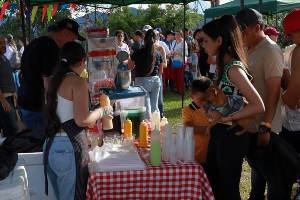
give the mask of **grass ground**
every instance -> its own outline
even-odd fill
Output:
[[[176,126],[181,123],[181,115],[182,103],[182,99],[181,95],[172,93],[167,91],[164,95],[164,113],[165,117],[167,117],[169,123],[171,123],[173,128],[173,132],[177,131],[176,130]],[[249,196],[249,194],[251,187],[250,183],[251,185],[250,173],[251,169],[246,161],[244,161],[242,171],[242,175],[240,183],[240,191],[242,200],[247,200]],[[189,91],[186,91],[184,99],[183,106],[187,106],[191,101],[189,97]],[[296,188],[294,183],[293,193],[295,193]]]

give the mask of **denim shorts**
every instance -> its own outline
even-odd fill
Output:
[[[48,176],[51,181],[53,189],[54,189],[54,193],[57,199],[64,200],[74,199],[75,192],[76,178],[76,171],[75,156],[73,146],[68,136],[58,136],[53,138],[54,140],[50,148],[49,153],[47,171]],[[45,144],[44,147],[45,149]]]

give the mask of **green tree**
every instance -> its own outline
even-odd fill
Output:
[[[108,24],[111,33],[113,33],[117,30],[122,30],[128,33],[131,33],[138,29],[141,30],[145,24],[150,25],[155,28],[155,27],[159,27],[165,30],[170,29],[174,30],[178,30],[183,28],[183,17],[184,13],[183,6],[170,4],[166,5],[166,8],[164,8],[158,4],[152,4],[145,9],[139,8],[136,14],[131,12],[129,7],[126,6],[119,8],[113,10],[109,17]],[[194,28],[197,24],[203,20],[196,10],[192,9],[187,5],[185,10],[186,16],[186,28]]]
[[[113,10],[112,11],[109,16],[108,22],[107,26],[108,26],[110,30],[110,34],[113,35],[117,30],[121,30],[125,32],[130,34],[133,33],[137,26],[138,22],[138,20],[135,14],[131,12],[130,8],[128,6],[124,6],[124,7],[117,8]]]
[[[284,30],[283,25],[282,23],[284,18],[287,13],[279,13],[278,16],[278,27],[276,27],[276,14],[269,15],[265,15],[263,16],[265,21],[266,23],[267,21],[267,25],[270,26],[274,27],[281,33],[278,37],[277,43],[281,48],[285,48],[284,47],[292,44],[291,40],[285,39],[285,34]]]
[[[42,14],[42,10],[43,8],[44,7],[40,6],[37,12],[34,20],[32,24],[30,20],[30,22],[25,20],[25,32],[26,36],[29,40],[29,41],[33,39],[34,38],[39,37],[46,34],[48,26],[54,24],[58,21],[64,18],[71,18],[71,14],[68,8],[62,10],[60,5],[58,9],[58,10],[55,15],[54,15],[50,21],[48,21],[46,13],[43,23],[41,18]],[[0,26],[0,34],[5,36],[8,34],[12,34],[14,37],[16,42],[17,42],[19,37],[22,36],[22,27],[21,12],[19,4],[10,18],[10,7],[9,5],[4,15],[2,22]],[[14,3],[18,5],[18,1],[12,0],[11,0],[10,5]],[[24,16],[25,18],[26,9],[24,11]]]

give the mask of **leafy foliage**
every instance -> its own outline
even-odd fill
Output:
[[[178,30],[183,28],[183,19],[184,11],[186,14],[186,27],[191,28],[197,25],[202,19],[195,9],[192,9],[187,5],[185,12],[183,6],[170,4],[164,8],[158,4],[152,4],[145,9],[139,8],[136,13],[132,12],[130,8],[127,6],[110,9],[102,9],[101,12],[104,13],[101,17],[97,16],[96,25],[95,22],[95,15],[85,15],[86,20],[81,26],[86,28],[88,23],[94,26],[99,26],[106,25],[110,28],[110,33],[114,34],[116,30],[122,30],[127,33],[132,34],[135,30],[142,29],[144,25],[148,24],[154,27],[160,27],[164,31],[168,29]],[[43,7],[40,5],[33,22],[25,20],[26,32],[26,36],[30,41],[35,38],[39,37],[46,34],[48,26],[54,24],[61,19],[66,18],[79,17],[80,13],[92,13],[95,9],[94,5],[86,6],[78,5],[72,12],[72,17],[69,8],[62,9],[63,5],[59,5],[58,10],[49,22],[46,14],[43,23],[41,18]],[[16,39],[22,36],[22,26],[20,6],[18,5],[10,19],[10,9],[8,8],[0,25],[0,34],[3,35],[12,34]],[[16,0],[10,0],[10,4],[14,3],[16,4],[20,3]],[[83,30],[79,31],[85,35]],[[24,9],[24,16],[26,12]]]
[[[266,21],[268,25],[274,27],[281,33],[278,37],[277,44],[282,48],[283,48],[292,44],[293,43],[289,40],[285,40],[285,35],[282,23],[284,18],[287,13],[278,13],[278,27],[276,27],[276,14],[269,15],[265,15],[263,16],[265,21]]]
[[[159,27],[163,30],[171,29],[174,30],[178,30],[183,28],[183,15],[184,13],[183,6],[175,5],[171,4],[166,6],[166,8],[162,8],[159,4],[153,4],[148,6],[148,8],[144,9],[138,9],[138,12],[136,14],[131,12],[129,7],[125,6],[114,10],[112,12],[109,16],[108,25],[111,33],[114,33],[115,31],[120,29],[128,33],[132,33],[136,30],[141,30],[145,24],[150,25],[153,27]],[[191,28],[197,25],[202,19],[199,14],[197,14],[196,10],[192,9],[187,6],[185,11],[186,13],[186,27]]]
[[[58,21],[64,18],[70,18],[71,14],[69,10],[67,9],[62,9],[64,10],[59,9],[49,22],[46,15],[43,23],[41,17],[42,15],[42,8],[43,7],[39,8],[37,12],[33,23],[30,22],[32,21],[26,21],[25,19],[25,26],[26,36],[29,40],[29,41],[35,38],[46,34],[48,26],[52,24],[54,24]],[[10,12],[5,12],[5,14],[3,18],[3,20],[0,26],[0,34],[5,36],[8,34],[12,34],[14,37],[16,42],[18,38],[22,36],[22,24],[20,6],[18,6],[15,10],[12,16],[12,18],[10,18]],[[24,16],[26,12],[26,10],[25,9],[24,12]]]

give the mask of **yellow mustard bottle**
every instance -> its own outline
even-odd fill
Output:
[[[140,123],[139,129],[140,131],[140,138],[139,136],[140,143],[140,147],[146,148],[148,144],[148,127],[144,120]]]
[[[132,136],[132,123],[130,119],[126,119],[124,122],[124,138],[127,138]]]

